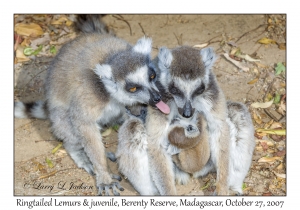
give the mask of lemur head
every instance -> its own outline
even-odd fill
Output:
[[[139,103],[146,104],[159,108],[164,113],[169,113],[169,107],[165,103],[161,101],[161,96],[155,84],[156,80],[157,80],[156,71],[152,66],[150,62],[151,45],[152,43],[151,39],[147,38],[140,38],[133,47],[129,47],[125,50],[114,54],[108,57],[105,64],[97,64],[94,70],[95,72],[100,78],[106,89],[114,99],[123,104],[129,106]]]
[[[211,69],[216,59],[216,56],[212,48],[206,48],[199,50],[187,46],[183,46],[170,50],[164,47],[160,49],[158,56],[158,67],[160,70],[160,76],[159,80],[163,87],[172,95],[177,106],[179,114],[186,118],[189,118],[193,116],[196,106],[204,106],[205,109],[211,109],[214,94],[218,94],[214,77],[211,71]]]

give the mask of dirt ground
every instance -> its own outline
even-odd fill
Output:
[[[164,46],[171,48],[181,45],[197,46],[199,47],[212,46],[219,56],[213,70],[228,100],[239,101],[244,103],[248,106],[253,117],[253,122],[256,129],[260,128],[285,129],[285,71],[274,74],[278,70],[279,62],[285,66],[286,59],[285,42],[285,15],[263,15],[258,15],[107,15],[103,18],[108,27],[115,32],[117,36],[123,38],[133,44],[142,36],[147,35],[153,39],[153,58],[157,53],[159,47]],[[94,178],[83,170],[78,168],[62,147],[52,155],[52,150],[60,144],[50,132],[50,124],[48,120],[26,119],[15,119],[14,124],[14,195],[96,195]],[[77,36],[77,32],[73,28],[74,15],[15,15],[15,26],[19,23],[34,23],[39,25],[44,33],[36,37],[32,35],[26,36],[15,33],[15,50],[16,54],[15,65],[15,89],[14,93],[15,101],[23,101],[28,102],[43,99],[44,91],[43,87],[47,68],[55,53],[53,49],[58,50],[64,43]],[[244,195],[286,195],[286,168],[285,135],[271,135],[261,132],[256,132],[256,145],[252,165],[244,182]],[[201,179],[194,179],[186,185],[177,185],[178,195],[211,195],[214,190],[215,174],[211,174]],[[114,131],[103,139],[108,151],[115,151],[117,143],[117,132]],[[28,46],[34,49],[42,43],[44,48],[38,54],[27,57],[22,54],[22,50]],[[137,195],[137,193],[127,180],[123,177],[121,184],[125,189],[120,195]],[[255,102],[264,102],[273,98],[274,102],[269,108],[255,108],[249,105]],[[118,173],[116,163],[108,162],[113,173]],[[226,58],[229,54],[236,64]],[[264,44],[257,41],[266,37]],[[244,57],[240,55],[247,55],[250,57]]]

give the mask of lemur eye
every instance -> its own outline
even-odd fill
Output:
[[[173,87],[170,89],[170,93],[175,94],[177,94],[179,92],[177,88]]]
[[[193,96],[200,95],[204,92],[205,88],[205,85],[202,83],[200,87],[199,87],[194,91]]]
[[[133,87],[128,90],[131,92],[136,92],[137,88],[135,87]]]
[[[153,68],[150,67],[149,70],[149,78],[151,82],[153,79],[155,79],[156,75],[155,70],[154,72]]]
[[[152,73],[150,76],[151,81],[152,80],[156,77],[155,73]]]

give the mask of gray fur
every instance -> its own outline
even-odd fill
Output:
[[[130,114],[128,118],[125,122],[120,128],[118,132],[118,141],[119,141],[117,150],[116,155],[118,162],[118,168],[121,173],[126,176],[136,190],[142,195],[157,195],[158,193],[157,189],[152,180],[149,168],[148,154],[147,149],[148,144],[146,131],[142,120],[135,116]]]
[[[254,134],[254,129],[250,113],[244,104],[236,102],[227,101],[228,116],[226,121],[229,126],[230,130],[229,169],[229,174],[228,178],[229,188],[233,191],[238,193],[239,195],[243,194],[242,187],[243,182],[249,170],[250,166],[252,162],[252,157],[255,145]],[[209,160],[208,164],[200,171],[193,174],[194,177],[204,176],[208,173],[216,170],[216,168],[211,160]]]
[[[149,104],[152,100],[151,92],[155,91],[157,96],[158,95],[154,81],[150,81],[148,73],[149,67],[151,48],[151,40],[146,38],[142,38],[133,46],[123,40],[106,33],[102,24],[97,17],[88,17],[85,22],[80,22],[85,33],[62,47],[50,66],[47,73],[46,84],[46,98],[49,115],[48,116],[52,124],[51,130],[56,137],[64,142],[64,146],[78,167],[83,168],[91,174],[95,174],[96,182],[100,196],[104,192],[105,195],[109,194],[108,190],[111,186],[114,195],[118,195],[116,189],[121,189],[118,183],[112,180],[117,177],[109,173],[105,155],[105,150],[99,130],[122,119],[125,113],[125,106],[132,105],[138,103]],[[139,85],[140,89],[134,93],[130,92],[127,88],[128,83]]]
[[[217,83],[214,75],[211,69],[215,60],[215,56],[211,48],[206,48],[199,51],[190,47],[178,47],[171,51],[173,58],[169,68],[169,76],[164,78],[165,80],[161,84],[171,93],[178,108],[179,113],[182,114],[187,107],[186,106],[187,102],[189,102],[192,108],[202,113],[206,120],[208,125],[209,139],[211,155],[211,159],[218,172],[217,177],[217,194],[222,195],[228,195],[228,183],[227,179],[228,175],[229,160],[229,143],[230,141],[228,124],[226,122],[227,112],[225,96]],[[173,94],[170,88],[175,86],[178,91]],[[158,67],[163,66],[161,59],[159,61]],[[167,74],[163,68],[161,74]],[[185,94],[177,94],[177,92],[181,92]],[[205,88],[201,91],[201,86]],[[197,90],[200,94],[196,94]],[[188,57],[185,55],[192,55]]]

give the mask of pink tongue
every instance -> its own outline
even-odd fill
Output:
[[[156,107],[161,111],[166,114],[169,114],[170,113],[170,109],[169,106],[162,101],[160,101],[160,102],[156,104]]]

